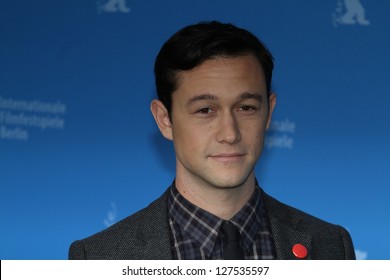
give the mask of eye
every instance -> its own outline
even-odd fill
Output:
[[[204,114],[208,114],[213,112],[214,111],[210,108],[203,108],[199,110],[198,109],[197,113]]]
[[[247,105],[244,105],[240,107],[239,110],[247,112],[254,111],[257,109],[256,107]]]

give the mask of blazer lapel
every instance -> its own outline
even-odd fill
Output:
[[[142,248],[139,253],[140,257],[139,259],[149,259],[153,260],[162,259],[171,259],[173,258],[171,250],[170,233],[168,220],[167,203],[167,191],[161,197],[148,207],[148,211],[145,213],[145,217],[143,222],[141,232],[142,232],[141,239],[142,237],[140,249]]]
[[[294,245],[299,244],[303,245],[307,250],[307,256],[303,259],[312,259],[313,257],[311,253],[312,249],[312,238],[310,234],[299,232],[301,231],[296,230],[291,226],[287,224],[281,222],[274,218],[270,218],[271,230],[273,234],[275,244],[276,252],[276,259],[288,260],[299,259],[293,254],[293,249]]]
[[[307,250],[307,256],[303,259],[312,259],[316,257],[312,255],[312,237],[311,233],[299,231],[300,218],[291,211],[289,207],[281,203],[263,192],[262,191],[263,199],[270,223],[271,231],[273,235],[276,251],[276,259],[282,259],[289,260],[298,259],[294,254],[293,249],[294,245],[299,244],[303,245]]]

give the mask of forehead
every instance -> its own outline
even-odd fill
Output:
[[[241,55],[243,56],[229,57],[216,57],[205,61],[197,67],[188,71],[182,71],[177,74],[177,90],[174,92],[179,92],[186,95],[193,93],[194,94],[204,93],[217,94],[220,92],[235,92],[239,94],[246,91],[251,92],[266,93],[266,85],[264,73],[262,68],[256,57],[253,55]]]
[[[254,71],[259,74],[263,74],[263,70],[259,62],[255,56],[250,54],[245,55],[235,56],[233,57],[217,56],[206,60],[196,67],[192,69],[187,71],[183,71],[179,73],[179,77],[182,76],[186,76],[188,77],[196,75],[207,74],[211,75],[214,73],[219,75],[219,71],[225,75],[236,75],[240,72],[252,72]]]

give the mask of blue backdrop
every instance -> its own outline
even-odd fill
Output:
[[[175,0],[56,0],[24,1],[0,0],[0,259],[66,259],[69,244],[74,240],[85,237],[102,229],[143,207],[161,194],[172,182],[174,174],[174,155],[172,145],[160,135],[149,111],[149,103],[155,96],[153,65],[158,50],[168,37],[185,25],[215,19],[249,29],[263,40],[275,56],[274,89],[278,96],[278,103],[264,152],[256,171],[260,183],[267,192],[284,202],[331,222],[345,226],[351,232],[359,259],[390,259],[389,149],[390,60],[389,1],[347,0],[242,0],[191,1]]]

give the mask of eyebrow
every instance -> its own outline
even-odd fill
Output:
[[[261,103],[263,99],[263,96],[261,94],[255,93],[245,92],[239,96],[238,100],[241,100],[239,101],[250,99],[254,99],[260,102]]]
[[[187,106],[189,106],[198,101],[207,100],[218,100],[218,97],[214,95],[210,94],[200,94],[202,95],[197,95],[188,99],[187,104]],[[243,92],[237,99],[240,101],[251,99],[254,99],[260,102],[261,103],[263,99],[263,95],[257,93]]]
[[[219,99],[215,96],[211,94],[202,94],[200,95],[199,95],[192,97],[189,99],[188,98],[187,105],[189,106],[198,101],[205,100],[215,100]]]

